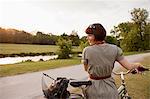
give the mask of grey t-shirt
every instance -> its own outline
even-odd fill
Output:
[[[87,72],[95,76],[102,77],[106,76],[111,75],[112,71],[113,70],[115,61],[118,61],[123,59],[124,57],[121,49],[115,45],[104,43],[105,44],[94,45],[86,47],[83,51],[82,56],[83,63],[88,65],[88,67]],[[111,77],[106,79],[100,80],[92,80],[92,85],[87,88],[86,91],[88,97],[86,98],[89,99],[118,99],[118,95],[116,86],[113,78]]]

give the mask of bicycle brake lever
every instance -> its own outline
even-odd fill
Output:
[[[137,71],[135,69],[130,72],[133,74],[137,74]]]

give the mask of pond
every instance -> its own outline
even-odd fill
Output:
[[[44,61],[52,59],[55,59],[59,56],[57,55],[53,55],[49,56],[33,56],[19,57],[10,57],[0,58],[0,65],[8,64],[12,64],[22,62],[29,60],[36,61],[38,61],[42,59]]]

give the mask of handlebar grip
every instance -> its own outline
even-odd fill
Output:
[[[149,71],[150,71],[150,69],[149,68],[141,67],[136,67],[138,68],[134,69],[130,72],[133,74],[136,74],[137,73],[136,69],[140,72]]]
[[[142,72],[145,71],[149,71],[150,69],[148,68],[142,67],[138,67],[137,70]]]

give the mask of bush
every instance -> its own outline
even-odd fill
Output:
[[[59,46],[58,55],[58,59],[67,59],[71,57],[69,55],[72,51],[72,44],[70,40],[68,40],[68,41],[62,38],[58,40],[57,45]]]

